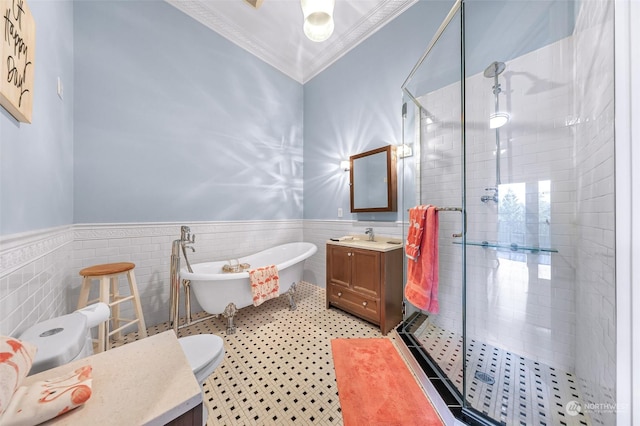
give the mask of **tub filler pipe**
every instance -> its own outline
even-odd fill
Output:
[[[180,251],[182,251],[188,271],[193,272],[188,258],[186,249],[188,248],[195,252],[195,248],[191,245],[195,243],[195,234],[191,234],[189,226],[181,226],[181,238],[173,241],[170,268],[170,324],[177,336],[178,329],[216,317],[219,315],[208,315],[193,322],[191,311],[191,302],[190,281],[185,279],[182,282],[185,294],[185,318],[184,323],[180,325],[179,311],[180,307]]]

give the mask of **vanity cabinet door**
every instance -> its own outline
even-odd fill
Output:
[[[380,263],[380,252],[368,250],[352,249],[352,262],[351,289],[356,292],[373,299],[379,299],[380,295],[380,280],[381,276]]]
[[[351,278],[351,265],[352,249],[347,247],[337,246],[327,246],[327,278],[328,284],[347,288],[350,286]]]

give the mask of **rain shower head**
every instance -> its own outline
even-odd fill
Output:
[[[505,67],[506,67],[504,62],[499,62],[495,61],[489,65],[484,71],[484,76],[487,78],[492,78],[496,77],[502,73],[505,69]]]
[[[506,67],[504,62],[493,61],[485,70],[483,74],[487,78],[493,78],[494,80],[493,90],[495,106],[494,112],[490,114],[489,125],[490,129],[496,129],[503,126],[509,122],[510,118],[509,113],[500,110],[498,96],[501,92],[501,86],[498,80],[498,76],[504,71]]]

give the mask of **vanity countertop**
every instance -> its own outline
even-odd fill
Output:
[[[22,385],[62,376],[82,366],[92,365],[92,395],[84,405],[50,421],[46,424],[67,425],[143,425],[147,424],[160,425],[168,423],[202,403],[202,395],[201,390],[174,332],[170,330],[165,332],[100,353],[27,377]]]
[[[338,241],[328,240],[326,244],[330,244],[355,248],[372,250],[376,251],[385,252],[404,248],[403,247],[402,240],[397,238],[381,236],[375,236],[374,241],[369,241],[368,235],[351,235],[338,238]]]

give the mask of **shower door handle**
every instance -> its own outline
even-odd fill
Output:
[[[452,234],[452,237],[455,238],[462,238],[463,234],[463,232],[465,232],[467,228],[467,216],[466,211],[461,211],[462,214],[464,218],[464,224],[463,231],[459,232],[461,233],[456,233]]]

